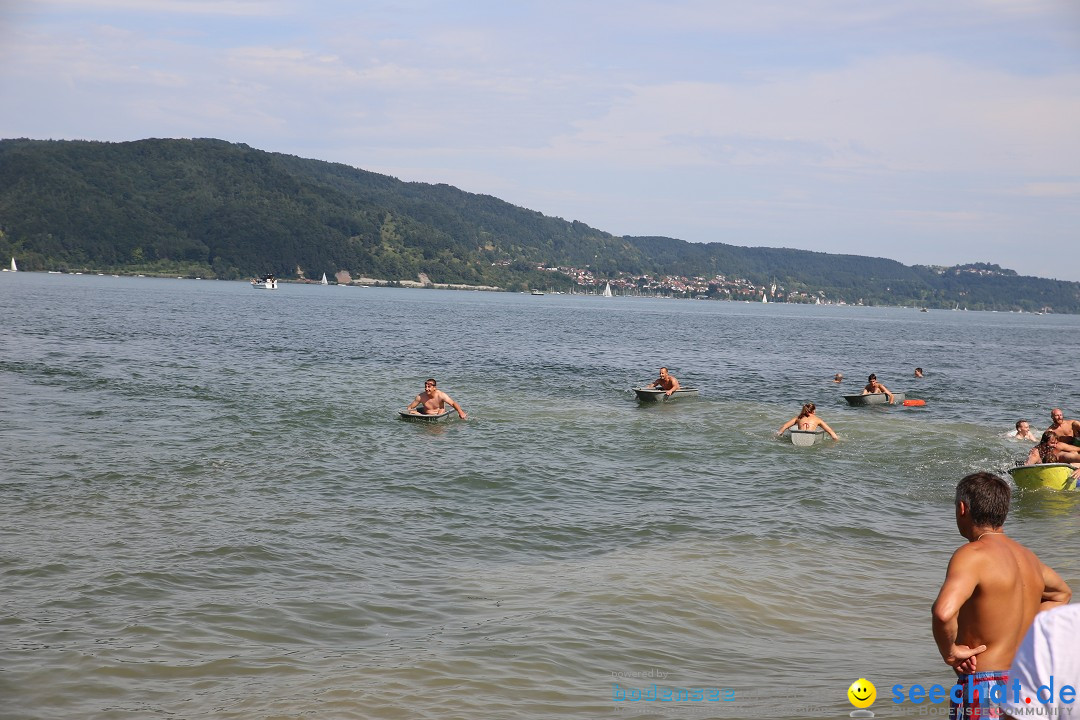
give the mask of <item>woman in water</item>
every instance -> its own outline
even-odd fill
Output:
[[[785,423],[779,430],[777,434],[781,435],[790,428],[797,426],[797,430],[808,430],[812,431],[820,428],[827,432],[835,441],[839,439],[836,433],[831,429],[827,423],[815,414],[816,408],[815,403],[808,403],[803,405],[799,415]]]
[[[1035,464],[1058,463],[1077,464],[1080,460],[1080,452],[1075,451],[1071,444],[1062,442],[1056,437],[1052,431],[1048,430],[1042,434],[1039,442],[1030,452],[1024,464],[1028,465]]]

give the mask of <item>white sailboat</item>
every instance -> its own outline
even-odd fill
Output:
[[[329,284],[328,281],[326,274],[324,272],[321,279],[320,284],[325,286]]]
[[[610,282],[607,282],[604,289],[603,293],[603,297],[614,297],[610,286]]]
[[[768,303],[767,297],[765,292],[763,291],[762,297],[761,300],[762,303]]]
[[[10,271],[13,272],[17,272],[18,270],[15,259],[16,258],[12,257]]]

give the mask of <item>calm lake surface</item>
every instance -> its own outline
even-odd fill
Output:
[[[930,637],[929,611],[951,553],[962,541],[952,520],[955,482],[972,470],[1006,471],[1030,448],[1003,437],[1019,417],[1045,429],[1052,406],[1080,416],[1080,317],[893,309],[284,285],[276,292],[254,291],[246,283],[34,274],[0,274],[0,604],[0,718],[254,718],[847,717],[846,687],[862,676],[878,686],[877,716],[898,714],[889,686],[953,682]],[[1080,589],[1080,493],[1018,492],[1006,528]],[[430,375],[469,412],[469,420],[424,427],[396,417]],[[773,432],[810,400],[842,440],[802,449],[776,439]],[[619,690],[655,685],[724,690],[727,701],[675,703],[613,701]],[[927,400],[924,408],[850,408],[840,395],[857,392],[871,371],[892,390]],[[663,364],[701,398],[654,406],[639,405],[629,388],[653,379]]]

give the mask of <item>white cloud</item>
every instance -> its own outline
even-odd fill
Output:
[[[599,161],[647,167],[674,165],[805,165],[909,172],[1014,171],[1041,174],[1073,173],[1080,164],[1080,135],[1075,131],[1080,114],[1080,73],[1034,79],[966,66],[932,57],[893,57],[864,62],[837,71],[791,76],[755,85],[726,83],[677,83],[627,88],[629,96],[615,101],[604,116],[577,121],[576,130],[553,143],[552,150],[568,157],[585,155]]]
[[[271,0],[33,0],[33,5],[37,8],[47,10],[105,13],[119,12],[146,15],[164,14],[169,15],[188,15],[254,17],[279,16],[292,12],[296,7],[292,2]]]

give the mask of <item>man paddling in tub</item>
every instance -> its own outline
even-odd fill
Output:
[[[468,419],[465,411],[448,395],[437,388],[437,381],[433,378],[428,378],[425,382],[425,388],[406,409],[410,414],[427,415],[439,415],[446,412],[445,405],[450,404],[463,420]]]
[[[884,393],[886,396],[889,404],[894,404],[894,396],[884,385],[878,382],[876,374],[870,374],[868,377],[868,382],[861,393],[862,395],[871,394]]]
[[[680,388],[679,381],[673,376],[668,374],[668,367],[661,367],[659,371],[660,375],[658,379],[645,387],[652,388],[663,389],[667,398]]]

